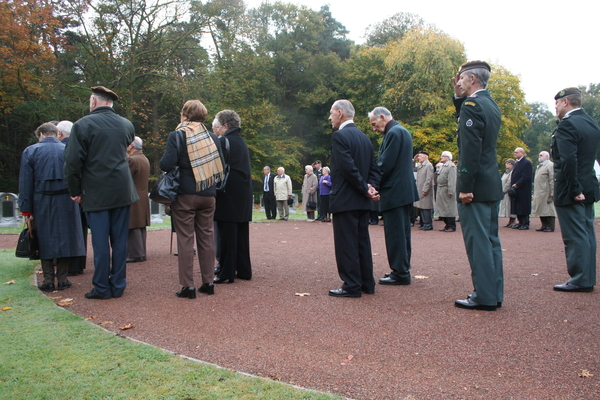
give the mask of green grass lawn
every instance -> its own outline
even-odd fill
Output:
[[[157,348],[131,341],[108,332],[74,314],[57,306],[33,286],[32,277],[36,262],[14,258],[14,250],[0,250],[0,324],[2,335],[0,343],[0,398],[13,400],[50,399],[108,399],[175,399],[340,399],[336,396],[298,389],[270,380],[248,376],[182,358]],[[3,284],[12,280],[15,284]]]

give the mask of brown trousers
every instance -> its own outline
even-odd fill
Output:
[[[181,287],[190,287],[195,286],[193,276],[194,246],[194,234],[202,280],[202,283],[212,283],[214,278],[215,256],[214,225],[215,197],[205,196],[200,196],[193,194],[179,194],[176,201],[171,205],[173,225],[176,231],[177,237],[179,279]]]

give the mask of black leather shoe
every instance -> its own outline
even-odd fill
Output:
[[[554,229],[546,228],[548,229],[544,229],[543,232],[554,232]]]
[[[379,284],[386,285],[410,285],[410,281],[400,280],[396,280],[391,277],[392,276],[386,276],[388,277],[380,278],[379,280]]]
[[[59,281],[57,288],[59,290],[64,290],[69,288],[72,287],[72,283],[71,282],[67,280],[67,281],[60,283]]]
[[[219,263],[218,263],[215,268],[214,271],[214,275],[217,276],[219,275],[221,271],[221,267]]]
[[[361,292],[365,293],[366,294],[374,294],[375,292],[375,290],[373,289],[369,290],[363,287],[361,287]]]
[[[109,297],[104,297],[99,295],[93,290],[91,290],[91,291],[85,294],[85,298],[89,299],[93,299],[104,300],[111,298]]]
[[[226,283],[233,283],[234,281],[234,279],[224,279],[226,278],[215,277],[213,283],[217,284]]]
[[[239,279],[246,280],[248,281],[252,279],[251,277],[242,277],[236,274],[236,278]]]
[[[212,283],[205,283],[200,286],[198,290],[198,291],[202,293],[205,293],[209,295],[214,295],[214,284]]]
[[[494,311],[498,308],[496,304],[496,306],[491,306],[479,304],[473,301],[472,301],[469,296],[469,298],[468,298],[464,300],[456,300],[455,302],[455,306],[460,308],[477,310]]]
[[[497,302],[497,308],[502,308],[502,302]],[[468,294],[467,299],[470,299],[471,295],[469,295]]]
[[[175,293],[176,296],[182,298],[196,299],[196,294],[195,289],[194,287],[182,287],[181,291]]]
[[[387,272],[389,273],[385,273],[384,276],[386,278],[390,276],[391,276],[391,272]]]
[[[567,283],[554,286],[554,290],[558,291],[569,292],[591,292],[593,291],[593,287],[581,287],[576,285],[570,284],[568,281]]]
[[[135,258],[128,258],[126,259],[126,263],[133,263],[142,262],[146,261],[146,257],[139,257]]]
[[[55,286],[54,283],[46,283],[38,286],[38,289],[42,291],[49,292],[51,292],[55,290]]]
[[[534,230],[540,232],[538,231],[543,231],[547,228],[543,227],[541,227]]]
[[[329,290],[329,296],[338,297],[344,297],[359,298],[361,297],[361,293],[351,293],[341,288],[337,289]]]
[[[517,229],[522,230],[529,230],[529,225],[522,225]]]
[[[521,224],[520,224],[516,223],[518,224],[513,224],[511,228],[514,229],[519,229],[521,226]]]

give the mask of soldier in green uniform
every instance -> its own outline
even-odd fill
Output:
[[[458,115],[458,135],[459,157],[457,188],[461,223],[464,242],[472,272],[473,292],[465,299],[456,300],[455,305],[460,308],[493,311],[500,307],[503,301],[503,275],[501,243],[498,234],[498,214],[500,201],[503,197],[501,181],[498,170],[496,148],[501,120],[501,114],[499,108],[486,89],[491,70],[488,62],[474,61],[462,65],[460,71],[453,79],[455,94],[454,102]]]
[[[554,286],[556,291],[579,292],[591,292],[596,282],[596,240],[594,226],[594,202],[600,200],[598,181],[594,171],[595,156],[600,144],[600,128],[597,122],[581,108],[582,97],[579,89],[572,87],[560,91],[555,97],[556,114],[559,120],[557,127],[553,133],[551,146],[554,165],[554,200],[564,242],[568,273],[571,277],[567,283]]]

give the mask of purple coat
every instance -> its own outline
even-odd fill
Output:
[[[331,184],[331,175],[327,175],[327,176],[322,175],[320,178],[319,183],[319,192],[320,196],[329,195],[331,191],[332,182]],[[324,180],[328,181],[325,184]]]

